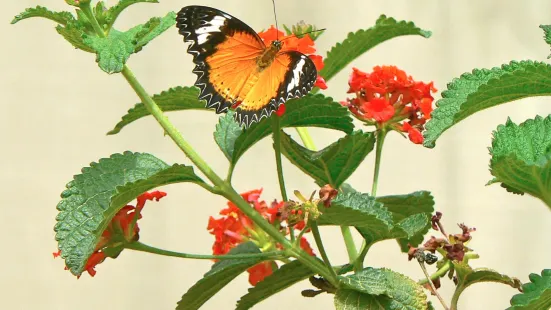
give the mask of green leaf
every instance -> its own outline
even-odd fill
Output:
[[[341,283],[346,286],[346,288],[352,289],[359,292],[371,295],[390,295],[389,288],[390,290],[390,285],[388,282],[387,275],[385,269],[377,269],[369,267],[362,270],[357,273],[344,277],[340,277]]]
[[[513,296],[510,302],[512,306],[506,310],[530,310],[551,309],[551,269],[545,269],[541,272],[541,276],[533,273],[529,275],[530,283],[522,284],[522,289],[523,293]]]
[[[551,25],[540,25],[540,28],[543,29],[544,33],[544,39],[547,44],[551,45]],[[551,55],[547,57],[548,59],[551,58]]]
[[[405,195],[400,195],[377,197],[376,200],[384,205],[393,215],[393,220],[409,237],[397,239],[403,252],[408,252],[408,243],[415,247],[422,243],[425,235],[431,227],[431,217],[434,210],[434,200],[430,192],[424,191],[420,191]]]
[[[76,48],[91,53],[95,53],[95,50],[86,44],[84,42],[83,38],[85,34],[84,30],[78,23],[74,22],[70,22],[64,26],[58,25],[55,30],[66,39],[70,43]]]
[[[135,52],[139,52],[145,45],[170,28],[175,25],[176,21],[176,13],[170,11],[166,16],[161,18],[155,17],[150,19],[146,24],[138,26],[136,27],[140,27],[139,31],[135,34]]]
[[[504,103],[532,96],[546,96],[551,95],[551,66],[541,62],[525,61],[517,62],[513,61],[509,64],[504,64],[501,68],[485,69],[476,69],[469,73],[465,73],[447,85],[447,90],[442,93],[442,98],[436,104],[437,108],[432,113],[424,134],[424,145],[431,148],[435,146],[436,139],[445,131],[462,120],[479,111]]]
[[[214,133],[214,138],[217,144],[220,148],[229,161],[231,161],[233,155],[235,140],[242,134],[243,130],[234,119],[234,111],[228,111],[227,113],[219,118],[219,122],[216,126],[216,130]]]
[[[82,174],[74,176],[74,180],[67,184],[67,188],[61,195],[62,199],[57,206],[59,213],[56,219],[57,222],[54,229],[59,248],[69,270],[75,275],[80,275],[89,257],[92,253],[101,235],[114,215],[133,197],[126,195],[124,199],[118,199],[118,205],[112,204],[112,199],[117,193],[117,187],[126,185],[150,178],[170,167],[164,162],[149,154],[125,152],[124,154],[115,154],[106,159],[102,159],[97,163],[93,163],[88,167],[82,169]]]
[[[349,133],[353,131],[354,126],[350,117],[347,109],[331,98],[320,94],[316,95],[308,95],[299,99],[289,100],[286,104],[286,111],[280,119],[280,124],[281,128],[290,127],[317,127],[334,129]],[[236,139],[231,163],[235,166],[238,160],[251,146],[272,133],[272,127],[269,120],[264,120],[251,126],[246,130]]]
[[[336,310],[355,310],[378,309],[389,309],[404,310],[427,309],[428,305],[427,298],[422,287],[408,277],[385,268],[379,269],[367,268],[357,274],[349,276],[357,278],[346,285],[349,287],[337,291],[334,300]],[[368,292],[374,289],[378,294],[371,294]],[[371,275],[377,275],[375,279]]]
[[[514,124],[510,119],[503,125],[498,126],[497,130],[493,133],[494,137],[492,142],[490,168],[492,174],[495,178],[491,183],[500,182],[511,191],[518,193],[527,193],[542,200],[551,208],[551,116],[544,119],[538,115],[534,120],[529,120],[519,125]]]
[[[316,153],[302,146],[287,135],[283,133],[281,142],[282,152],[292,163],[314,179],[318,185],[322,186],[326,184],[330,184],[335,188],[339,188],[358,167],[368,154],[374,149],[375,138],[373,133],[364,133],[361,131],[357,131],[342,138]]]
[[[341,43],[337,43],[328,53],[324,61],[325,66],[319,73],[327,81],[343,69],[351,62],[375,46],[385,41],[399,36],[410,35],[419,35],[429,39],[431,32],[416,27],[412,22],[400,21],[398,22],[394,19],[381,15],[374,26],[366,30],[360,30],[354,33],[349,33],[347,38]]]
[[[198,309],[207,301],[236,277],[251,267],[257,264],[263,260],[262,258],[249,258],[247,259],[228,259],[222,260],[214,264],[211,270],[204,275],[204,277],[191,287],[182,297],[178,303],[177,310],[193,310]],[[244,254],[251,254],[262,253],[253,242],[247,242],[239,245],[231,250],[227,255]]]
[[[457,304],[460,296],[463,291],[472,284],[484,282],[495,282],[505,284],[515,288],[520,288],[520,280],[499,273],[491,269],[483,268],[472,269],[468,264],[462,263],[453,263],[457,280],[456,289],[452,297],[451,306],[452,308],[457,309]],[[542,307],[537,309],[543,309]]]
[[[69,22],[76,21],[72,13],[64,11],[62,12],[56,12],[48,10],[46,7],[38,6],[34,8],[28,8],[23,12],[15,16],[11,23],[14,24],[22,20],[34,17],[40,17],[44,18],[49,19],[59,24],[64,25],[68,24]]]
[[[282,266],[256,285],[256,286],[249,288],[248,293],[242,297],[237,303],[236,310],[244,310],[252,308],[253,306],[279,292],[291,286],[296,283],[313,276],[315,273],[305,266],[300,261],[296,260]]]
[[[112,29],[107,37],[103,38],[91,35],[84,35],[84,43],[94,50],[97,55],[97,61],[100,68],[107,73],[111,74],[121,72],[125,63],[134,51],[135,47],[133,42],[134,38],[131,33],[122,32]]]
[[[195,87],[175,87],[153,96],[153,99],[164,112],[171,111],[176,111],[194,109],[206,110],[204,102],[198,100],[199,90]],[[123,116],[121,121],[110,131],[106,134],[111,135],[119,133],[122,128],[135,121],[146,116],[150,115],[143,103],[138,103]]]
[[[139,3],[159,3],[158,0],[119,0],[118,4],[108,9],[107,14],[106,12],[107,20],[107,25],[108,29],[110,29],[115,21],[117,19],[121,12],[131,5]]]
[[[340,194],[334,199],[329,208],[319,207],[322,214],[318,217],[318,225],[354,226],[360,231],[368,243],[376,240],[380,240],[381,236],[386,236],[391,232],[394,227],[392,217],[392,213],[380,203],[373,198],[366,194],[358,193],[350,193],[346,194]]]
[[[111,206],[123,206],[141,194],[150,190],[161,186],[175,183],[190,182],[203,186],[208,186],[205,182],[194,173],[193,167],[177,164],[176,164],[144,179],[141,179],[133,183],[128,183],[123,186],[117,187],[115,195],[111,197]]]

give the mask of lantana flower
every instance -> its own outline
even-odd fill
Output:
[[[304,35],[299,38],[295,34],[288,35],[272,26],[268,30],[257,33],[264,42],[266,46],[270,46],[273,41],[278,39],[283,42],[281,52],[288,51],[297,51],[308,56],[314,64],[318,72],[323,69],[324,65],[322,56],[313,54],[316,52],[314,40],[308,35]],[[324,79],[318,75],[316,82],[313,86],[323,89],[328,89]]]
[[[429,118],[432,111],[432,104],[434,99],[431,94],[437,91],[433,86],[433,82],[427,83],[417,81],[395,66],[376,66],[370,74],[354,68],[349,80],[349,88],[348,93],[353,93],[357,96],[340,103],[348,107],[355,117],[367,124],[407,133],[410,140],[414,143],[419,144],[423,143],[423,135],[424,125]]]
[[[95,267],[102,262],[108,257],[116,258],[124,248],[124,244],[133,242],[139,240],[139,227],[137,221],[142,218],[141,212],[147,200],[155,200],[157,201],[168,194],[161,191],[154,191],[152,192],[147,192],[137,197],[136,206],[127,205],[120,209],[111,220],[107,227],[103,232],[96,246],[94,251],[88,259],[84,269],[93,277],[96,273]],[[61,256],[61,249],[57,252],[53,253],[54,258]],[[69,268],[65,267],[66,271]]]
[[[250,241],[254,243],[263,251],[274,251],[282,248],[280,245],[261,229],[254,224],[234,203],[228,202],[226,207],[218,213],[223,216],[217,219],[211,216],[208,223],[207,229],[215,238],[212,248],[214,255],[225,255],[233,248],[242,243]],[[269,204],[259,198],[263,189],[257,189],[241,194],[241,195],[251,206],[257,212],[282,232],[282,234],[288,234],[290,230],[281,226],[281,215],[285,206],[285,202],[280,202],[274,201]],[[273,272],[278,267],[275,261],[265,261],[254,266],[248,269],[249,275],[249,281],[251,285],[255,285]],[[306,238],[302,237],[300,241],[301,248],[311,255],[315,255],[311,247]],[[297,229],[301,229],[305,227],[304,220],[292,226]]]

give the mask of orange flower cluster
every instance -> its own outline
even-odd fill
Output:
[[[211,234],[215,236],[215,240],[212,248],[214,255],[222,255],[226,254],[233,248],[239,244],[244,242],[251,241],[264,251],[276,250],[282,247],[257,226],[231,202],[228,202],[227,207],[218,213],[223,216],[218,219],[210,217],[207,228]],[[268,205],[265,201],[260,201],[260,195],[263,189],[259,189],[240,194],[250,204],[252,208],[280,230],[284,234],[288,234],[288,229],[281,227],[281,216],[285,203],[275,201]],[[273,261],[265,261],[254,266],[248,269],[249,275],[249,281],[251,285],[255,285],[273,272],[273,270],[278,268],[277,264]],[[303,236],[300,241],[300,247],[314,257],[313,251],[306,239]],[[303,220],[293,227],[300,230],[306,226]]]
[[[432,104],[434,99],[431,94],[437,91],[431,82],[427,84],[423,82],[418,82],[395,66],[375,66],[372,73],[366,73],[354,68],[349,80],[349,88],[348,93],[354,93],[357,97],[341,103],[345,106],[359,119],[367,123],[382,126],[402,132],[407,132],[410,140],[414,143],[419,144],[423,143],[423,137],[421,133],[424,129],[424,125],[429,118],[432,111]]]
[[[96,273],[95,267],[104,261],[108,256],[105,251],[109,252],[109,257],[116,257],[124,248],[124,243],[130,243],[139,240],[139,229],[137,221],[142,218],[141,212],[147,200],[158,200],[167,195],[165,192],[157,191],[147,192],[137,197],[136,206],[127,205],[120,209],[117,213],[111,220],[107,227],[102,234],[95,248],[95,250],[89,258],[84,269],[93,277]],[[61,255],[61,249],[57,252],[53,253],[54,258]]]

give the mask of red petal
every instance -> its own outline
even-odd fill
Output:
[[[327,89],[327,86],[325,81],[324,78],[318,75],[317,79],[314,85],[314,86],[319,88],[323,90]]]
[[[315,256],[314,252],[306,238],[302,237],[300,241],[300,247],[308,253],[309,255],[314,256]]]
[[[280,104],[278,108],[275,112],[278,117],[280,117],[284,114],[286,109],[285,104]]]
[[[270,261],[266,261],[258,264],[252,267],[247,270],[249,273],[249,280],[250,284],[254,286],[265,278],[273,273],[273,269],[272,267],[274,263],[274,262]]]

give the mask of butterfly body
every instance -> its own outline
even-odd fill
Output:
[[[309,57],[297,51],[283,50],[284,42],[275,39],[267,46],[252,28],[231,15],[213,8],[201,6],[187,6],[178,13],[177,25],[186,42],[191,42],[187,52],[192,54],[195,65],[193,72],[198,76],[195,84],[200,90],[199,99],[207,100],[206,107],[215,109],[217,113],[227,112],[229,108],[235,109],[235,119],[246,128],[252,123],[270,115],[289,99],[303,96],[311,90],[316,80],[317,72],[314,64]]]

